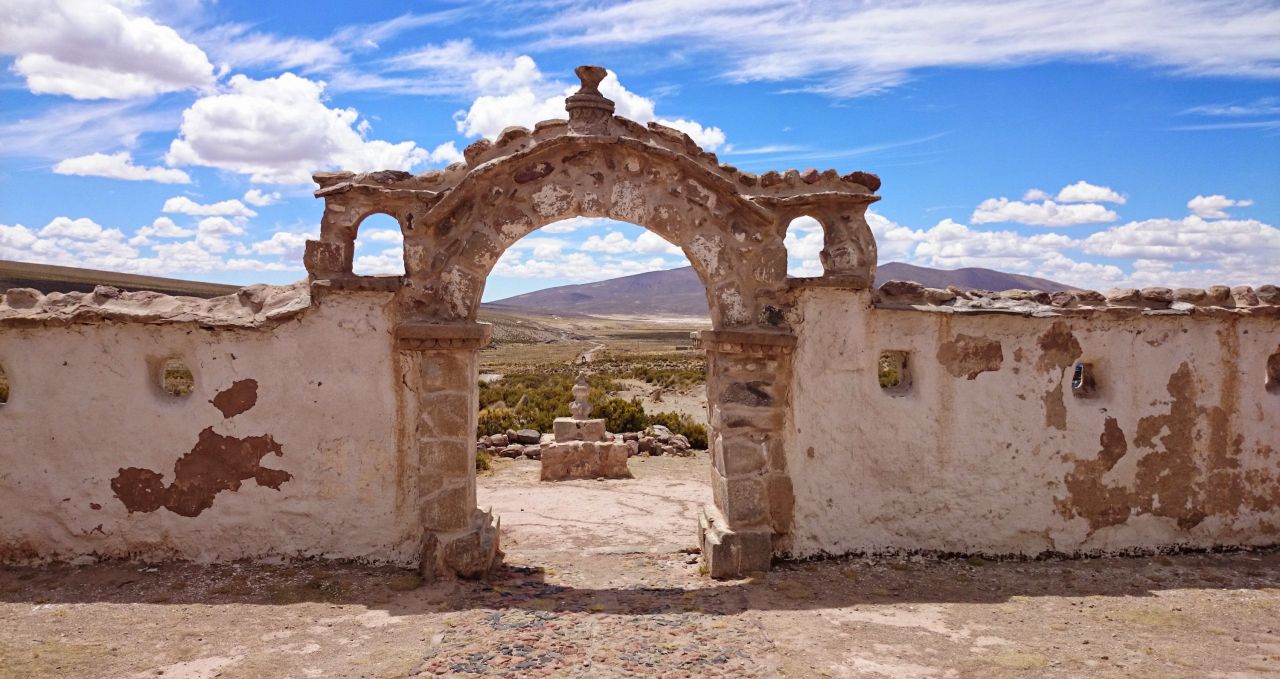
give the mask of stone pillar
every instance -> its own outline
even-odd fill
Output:
[[[450,576],[479,577],[488,571],[501,556],[498,547],[498,523],[490,513],[480,511],[476,506],[475,441],[478,402],[477,369],[479,348],[489,343],[490,325],[477,323],[440,324],[404,323],[396,327],[396,347],[409,358],[408,393],[410,404],[416,403],[416,415],[409,425],[408,437],[418,468],[417,498],[424,532],[421,569],[427,579]]]
[[[768,570],[775,548],[784,547],[790,531],[794,502],[783,446],[783,434],[790,400],[791,356],[796,340],[794,334],[739,331],[708,331],[699,333],[698,342],[707,354],[709,420],[711,428],[713,507],[705,507],[700,518],[700,539],[704,561],[712,578],[738,577],[749,572]]]

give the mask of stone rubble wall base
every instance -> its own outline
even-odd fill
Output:
[[[452,578],[476,579],[481,577],[501,563],[503,554],[499,548],[500,532],[500,517],[495,517],[492,513],[476,509],[473,514],[471,526],[465,530],[450,532],[427,531],[424,536],[420,569],[422,577],[428,581]]]
[[[560,481],[564,480],[605,478],[612,479],[630,479],[632,475],[627,466],[629,447],[626,443],[618,442],[569,441],[544,446],[542,450],[540,481]]]
[[[742,577],[750,573],[768,571],[772,560],[772,534],[768,527],[751,528],[734,531],[729,529],[725,520],[717,508],[711,505],[704,505],[699,516],[699,539],[703,559],[708,575],[718,579],[729,579]]]

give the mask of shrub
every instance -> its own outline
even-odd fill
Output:
[[[645,411],[637,398],[630,401],[617,398],[611,398],[598,405],[593,405],[592,416],[606,419],[606,429],[611,432],[629,432],[642,430],[647,424]]]
[[[500,407],[483,410],[479,413],[477,424],[477,435],[485,436],[504,433],[509,429],[516,429],[521,428],[515,412],[509,408]]]
[[[477,449],[476,454],[475,466],[478,472],[485,472],[490,471],[492,467],[490,454],[486,451],[482,449]]]
[[[708,447],[707,431],[705,426],[697,422],[687,414],[670,412],[663,412],[648,416],[648,425],[661,425],[666,427],[674,434],[680,434],[686,437],[693,448],[704,449]]]
[[[544,370],[510,373],[493,382],[481,382],[479,403],[483,417],[485,412],[507,410],[511,415],[492,415],[493,420],[478,427],[480,433],[501,433],[507,429],[529,428],[544,432],[551,431],[554,418],[570,416],[569,405],[572,399],[571,391],[578,371],[570,366],[553,366]],[[606,391],[618,389],[618,385],[602,375],[590,375],[588,380],[591,390],[588,399],[593,404],[593,417],[604,417],[599,410],[608,399]],[[493,408],[500,403],[517,405],[509,408]]]

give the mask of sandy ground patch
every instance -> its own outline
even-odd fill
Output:
[[[646,413],[673,412],[690,415],[697,422],[705,424],[707,419],[706,385],[702,384],[683,390],[663,389],[641,380],[626,378],[613,380],[622,388],[610,395],[629,401],[635,398],[639,399]]]
[[[706,498],[705,457],[632,459],[636,480],[539,484],[536,461],[504,461],[480,482],[479,497],[502,513],[506,564],[485,581],[422,584],[411,571],[348,564],[308,563],[281,565],[104,564],[0,569],[0,677],[404,677],[408,676],[745,677],[1254,677],[1280,673],[1280,551],[1036,562],[904,558],[846,559],[782,565],[755,578],[715,583],[701,576],[695,557],[678,550],[691,544],[693,512]]]

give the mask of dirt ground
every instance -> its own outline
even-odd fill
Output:
[[[634,398],[639,400],[646,413],[673,412],[689,415],[697,422],[705,424],[707,419],[706,385],[700,384],[683,390],[675,389],[661,389],[641,380],[625,378],[619,378],[614,380],[622,389],[609,395],[629,401]]]
[[[709,500],[706,454],[693,458],[632,458],[633,480],[538,484],[536,461],[499,461],[493,474],[481,478],[480,500],[501,514],[506,564],[486,581],[422,584],[410,570],[326,563],[275,565],[107,564],[0,569],[0,677],[403,677],[410,676],[909,677],[1247,677],[1280,674],[1280,551],[1060,561],[936,560],[918,557],[859,558],[787,564],[754,578],[717,583],[703,577],[693,554],[696,507]]]

